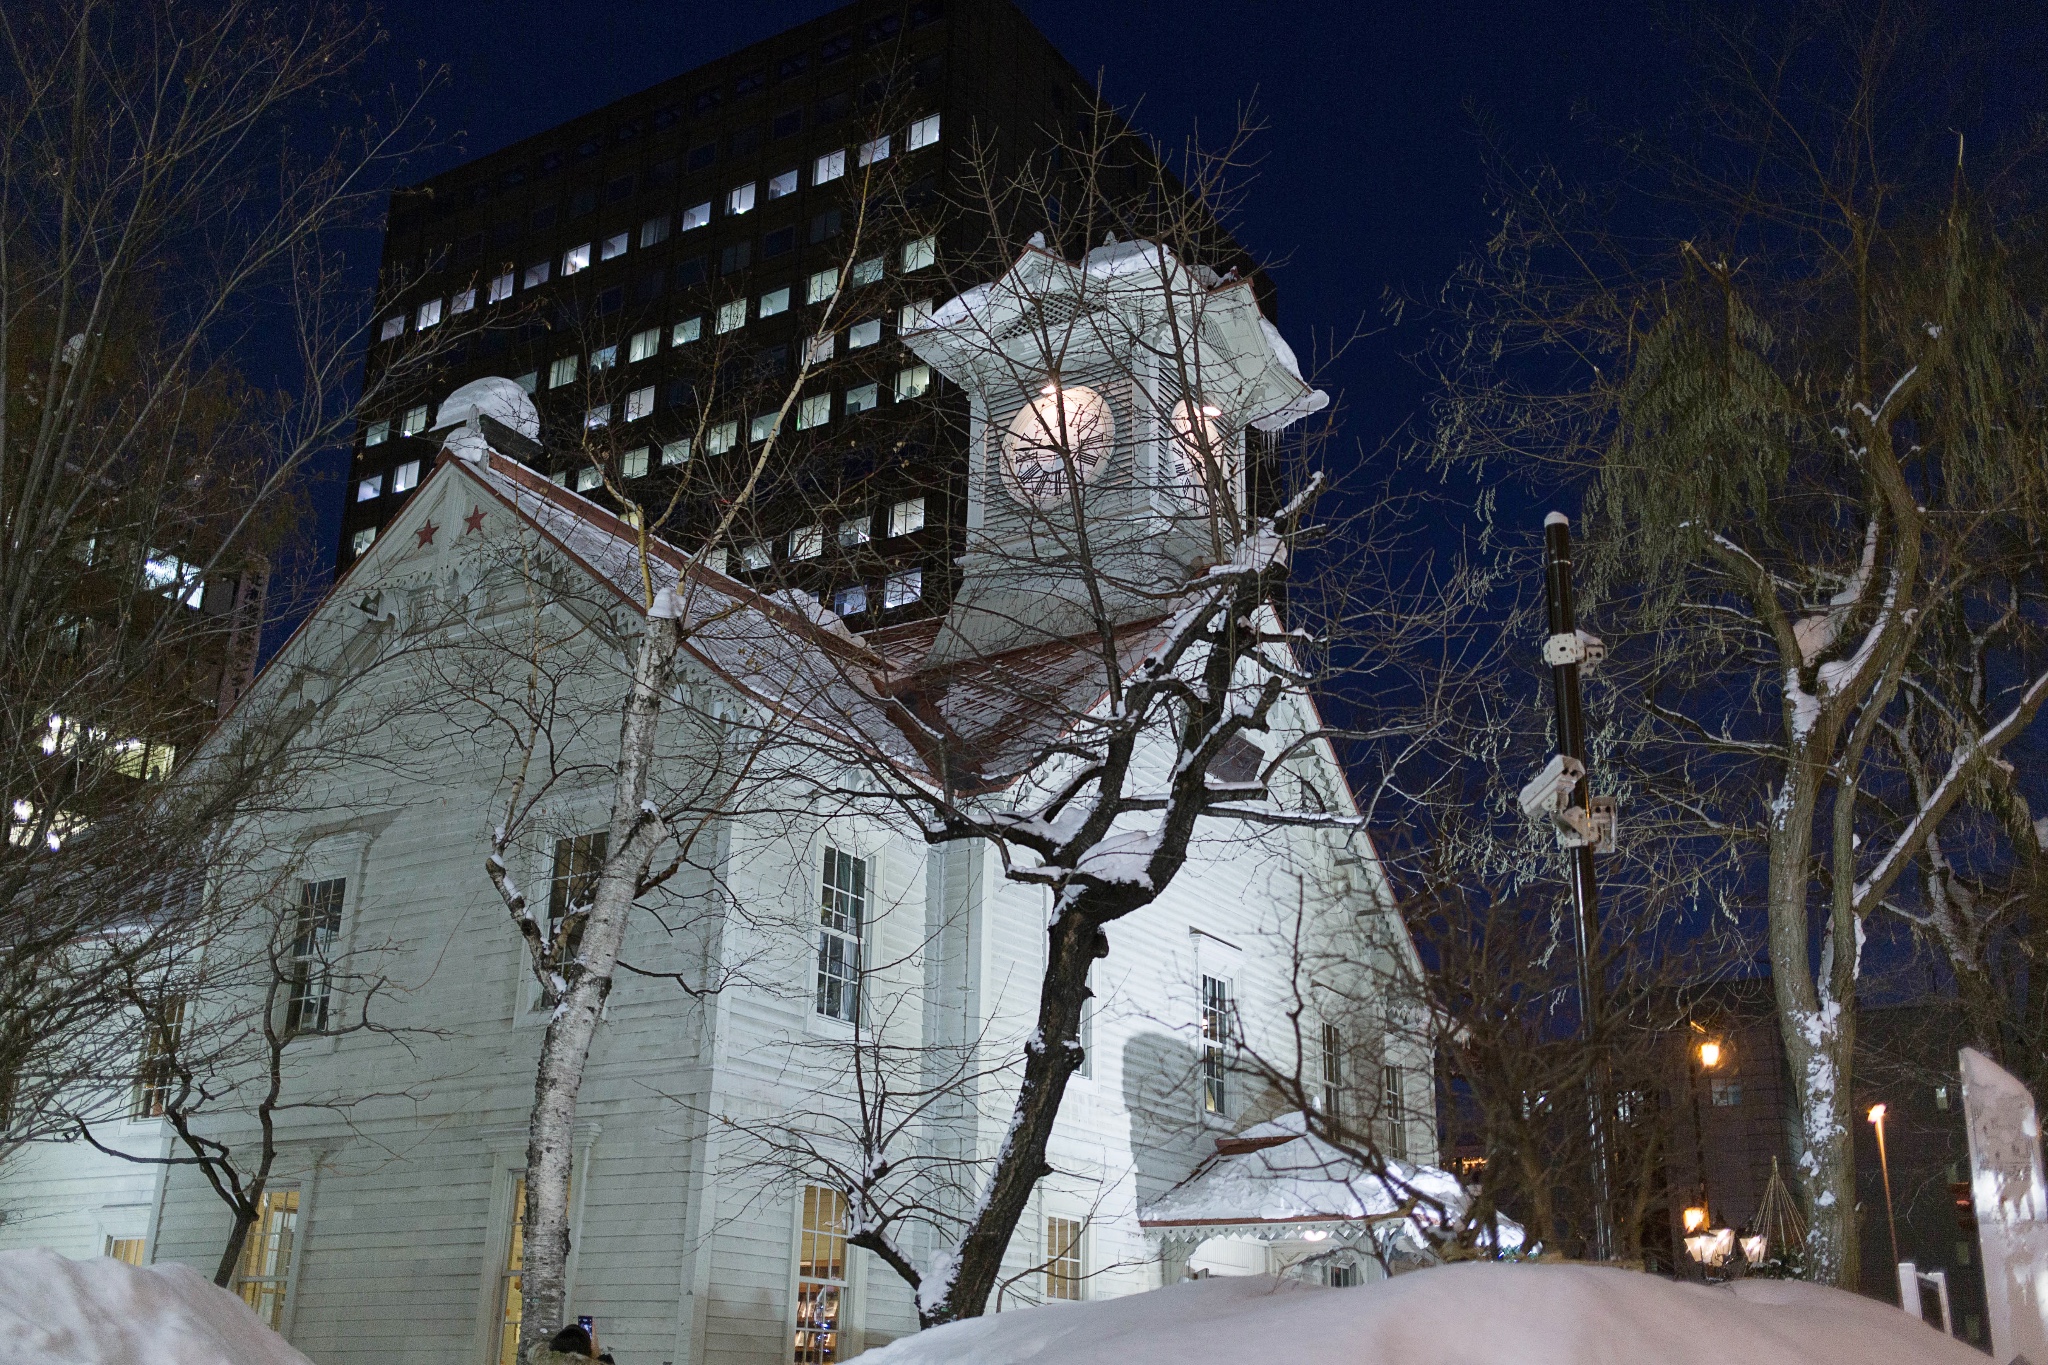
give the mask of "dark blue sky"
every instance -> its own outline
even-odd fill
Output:
[[[1487,231],[1473,106],[1488,112],[1527,154],[1579,160],[1592,141],[1573,109],[1589,105],[1618,122],[1636,123],[1680,77],[1675,50],[1633,4],[1341,4],[1023,0],[1023,9],[1083,73],[1103,72],[1109,97],[1151,134],[1175,145],[1197,127],[1226,134],[1240,102],[1255,97],[1268,126],[1241,236],[1276,268],[1284,330],[1305,361],[1365,319],[1377,324],[1386,288],[1432,289]],[[438,2],[395,5],[384,17],[390,36],[364,81],[416,87],[418,64],[450,72],[427,102],[442,147],[410,168],[409,180],[440,172],[838,7],[829,3],[780,0],[733,6],[590,0],[578,4]],[[1424,388],[1403,357],[1421,343],[1419,325],[1356,345],[1321,380],[1345,403],[1344,450],[1374,451],[1417,411]],[[339,469],[325,486],[320,544],[331,558],[340,494]],[[360,245],[363,288],[374,284],[375,242]]]

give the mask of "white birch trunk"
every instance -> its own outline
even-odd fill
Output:
[[[580,1088],[611,985],[631,912],[663,828],[659,815],[648,807],[647,796],[663,697],[679,635],[672,594],[662,593],[643,633],[623,714],[606,857],[574,957],[561,968],[562,990],[546,1029],[537,1070],[527,1152],[520,1358],[527,1361],[565,1324],[573,1131]]]

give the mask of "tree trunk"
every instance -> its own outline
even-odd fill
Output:
[[[1808,1204],[1807,1277],[1823,1284],[1851,1284],[1857,1268],[1853,1147],[1844,1107],[1849,1101],[1854,994],[1837,992],[1839,953],[1855,951],[1854,923],[1842,924],[1842,915],[1832,915],[1819,976],[1811,970],[1808,942],[1813,826],[1825,770],[1808,749],[1795,748],[1770,821],[1767,903],[1770,958],[1778,1016],[1799,1123],[1799,1152],[1795,1161]],[[1853,981],[1853,961],[1845,967]]]
[[[1047,962],[1042,980],[1037,1031],[1025,1049],[1024,1073],[1003,1147],[980,1209],[955,1248],[951,1262],[938,1258],[918,1284],[917,1305],[922,1327],[980,1316],[999,1279],[1011,1238],[1041,1177],[1053,1173],[1044,1156],[1061,1107],[1065,1085],[1081,1064],[1080,1029],[1089,969],[1108,947],[1098,925],[1136,907],[1120,905],[1101,919],[1081,909],[1092,893],[1076,893],[1049,929]],[[856,1236],[851,1242],[881,1251],[885,1248]]]
[[[251,1202],[235,1209],[228,1238],[213,1283],[223,1288],[232,1289],[235,1276],[242,1257],[249,1232],[256,1222],[256,1205]]]
[[[563,987],[544,1034],[529,1125],[519,1351],[522,1360],[530,1359],[565,1322],[567,1290],[566,1270],[570,1249],[569,1202],[575,1117],[580,1087],[611,986],[630,913],[663,826],[646,802],[662,699],[679,633],[671,595],[665,592],[651,612],[643,634],[624,711],[606,856],[574,955],[562,970]]]

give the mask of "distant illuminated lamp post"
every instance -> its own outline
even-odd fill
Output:
[[[1883,1103],[1877,1103],[1870,1108],[1867,1115],[1868,1120],[1875,1128],[1887,1214],[1887,1218],[1894,1264],[1898,1264],[1901,1260],[1889,1175],[1884,1123],[1888,1107]]]

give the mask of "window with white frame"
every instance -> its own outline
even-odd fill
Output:
[[[729,189],[725,202],[725,212],[732,217],[751,212],[756,205],[757,187],[754,181]]]
[[[729,420],[712,426],[705,432],[705,448],[707,454],[716,455],[725,453],[734,448],[738,441],[738,428],[736,420]]]
[[[266,1190],[259,1204],[255,1223],[248,1229],[236,1276],[236,1291],[264,1324],[274,1331],[281,1330],[283,1313],[295,1258],[297,1226],[300,1205],[299,1192],[295,1187],[274,1187]]]
[[[351,553],[355,556],[360,556],[368,550],[374,542],[377,534],[377,528],[373,526],[359,529],[353,535],[351,541]]]
[[[822,1016],[852,1022],[859,1016],[862,935],[866,916],[869,862],[828,846],[824,851],[817,951],[815,1009]]]
[[[827,301],[838,288],[840,270],[835,266],[813,272],[806,281],[806,303],[815,304]]]
[[[1232,1036],[1232,994],[1229,979],[1204,974],[1201,978],[1201,1007],[1200,1021],[1202,1106],[1205,1113],[1226,1117],[1230,1114],[1228,1051]]]
[[[686,464],[690,458],[691,448],[691,440],[687,437],[661,443],[661,463],[666,467]]]
[[[366,431],[364,444],[366,448],[382,444],[388,439],[391,425],[388,420],[380,420],[370,424]]]
[[[760,295],[758,317],[765,318],[778,315],[787,311],[790,307],[791,289],[786,286]]]
[[[627,451],[621,457],[620,465],[622,477],[630,479],[644,477],[648,473],[650,452],[649,447],[640,446]]]
[[[594,831],[556,839],[554,848],[548,899],[548,932],[550,941],[558,940],[566,923],[573,917],[587,914],[596,894],[597,884],[608,850],[608,831]],[[580,934],[572,931],[569,947],[572,952]]]
[[[849,282],[855,286],[863,286],[880,282],[884,278],[886,271],[885,257],[878,255],[855,262],[850,269]]]
[[[1343,1053],[1342,1035],[1335,1024],[1321,1023],[1316,1040],[1315,1065],[1309,1102],[1332,1124],[1342,1121]]]
[[[918,567],[892,573],[884,580],[883,605],[886,611],[911,605],[922,599],[922,572]]]
[[[870,383],[850,388],[845,392],[844,411],[848,414],[854,414],[870,410],[879,405],[879,389],[877,384]]]
[[[290,1034],[323,1032],[327,1027],[332,993],[331,960],[341,924],[345,885],[343,877],[301,882],[286,1002],[285,1031]]]
[[[806,396],[799,404],[796,417],[796,429],[809,430],[825,424],[830,420],[832,398],[829,393]]]
[[[511,297],[514,289],[514,272],[507,270],[491,278],[487,288],[487,303],[497,304]]]
[[[833,608],[835,613],[843,617],[852,617],[864,614],[867,609],[867,590],[865,585],[856,583],[844,586],[835,591],[833,597]]]
[[[839,1191],[817,1186],[805,1186],[801,1199],[792,1365],[837,1365],[842,1356],[843,1317],[848,1290],[847,1257],[847,1204]]]
[[[771,178],[767,183],[767,198],[772,201],[795,193],[798,187],[798,171],[793,168]]]
[[[745,298],[732,300],[721,305],[718,311],[715,330],[722,335],[740,329],[747,321],[748,303]]]
[[[673,324],[671,335],[671,345],[679,347],[701,339],[703,319],[700,315],[681,320]]]
[[[889,134],[862,143],[859,148],[857,160],[859,166],[865,167],[887,159],[891,156],[892,143]]]
[[[450,316],[459,315],[473,310],[476,305],[476,291],[474,287],[457,292],[451,296],[449,307]]]
[[[806,364],[812,366],[820,365],[833,358],[836,353],[836,335],[832,333],[824,333],[811,338],[806,345]]]
[[[902,249],[902,268],[907,274],[933,265],[936,260],[936,238],[928,235],[905,243]]]
[[[813,185],[822,185],[843,177],[846,172],[846,151],[841,149],[820,155],[815,160],[813,170]]]
[[[681,218],[681,230],[685,232],[708,226],[711,220],[712,204],[708,201],[684,209]]]
[[[1384,1064],[1381,1069],[1381,1086],[1380,1109],[1388,1141],[1388,1154],[1404,1159],[1408,1154],[1408,1145],[1405,1094],[1405,1079],[1402,1068],[1395,1064]]]
[[[177,1085],[176,1060],[181,1043],[187,1003],[183,997],[173,997],[159,1003],[154,1017],[145,1020],[144,1037],[132,1094],[129,1115],[134,1121],[162,1117],[175,1094]]]
[[[625,254],[629,248],[630,231],[620,231],[605,238],[601,241],[599,256],[600,261],[608,261]]]
[[[749,440],[756,443],[767,440],[775,435],[779,419],[779,413],[772,412],[758,415],[751,419],[749,427]]]
[[[748,570],[756,571],[768,568],[772,562],[772,549],[768,543],[763,541],[747,542],[740,546],[740,560],[743,567]]]
[[[660,343],[660,328],[648,328],[634,333],[628,340],[628,363],[637,363],[651,358],[657,354]]]
[[[405,331],[406,317],[402,312],[386,318],[381,325],[379,335],[380,341],[388,341],[399,337]]]
[[[1079,1300],[1083,1298],[1086,1279],[1084,1247],[1085,1229],[1082,1220],[1049,1215],[1045,1220],[1045,1243],[1044,1295],[1047,1300]]]
[[[592,464],[577,471],[574,482],[575,490],[580,493],[590,492],[602,486],[603,482],[602,470]]]
[[[867,543],[870,539],[870,518],[865,513],[842,519],[838,526],[837,543],[841,548],[850,548]]]
[[[625,400],[624,419],[628,423],[645,418],[653,412],[655,400],[655,387],[651,385],[631,391]]]
[[[934,114],[917,120],[910,125],[906,141],[906,149],[912,151],[938,143],[940,132],[940,115]]]
[[[671,219],[667,213],[644,220],[639,235],[639,244],[643,249],[657,245],[666,240],[670,235]]]
[[[609,425],[612,417],[612,403],[595,404],[587,410],[584,424],[586,430],[594,430]]]
[[[109,1235],[104,1238],[103,1253],[109,1258],[137,1267],[143,1266],[147,1238],[143,1237],[122,1238]]]
[[[372,500],[382,495],[383,478],[381,474],[359,481],[356,496],[357,502]]]
[[[921,495],[899,501],[891,505],[888,520],[888,536],[894,537],[913,533],[922,529],[926,523],[925,498]]]
[[[420,404],[407,410],[401,421],[401,435],[412,436],[426,429],[428,422],[428,405]]]
[[[544,285],[549,281],[551,272],[551,262],[543,261],[530,265],[524,272],[522,282],[524,288],[531,289]]]
[[[550,481],[557,486],[566,488],[569,484],[570,478],[568,471],[555,471],[550,476]]]
[[[493,1358],[496,1365],[518,1365],[518,1335],[523,1316],[523,1242],[526,1184],[523,1172],[512,1175],[513,1184],[507,1254],[497,1277],[497,1348]]]
[[[561,277],[566,278],[588,268],[591,263],[591,243],[584,243],[568,249],[563,253],[560,271]]]
[[[881,338],[881,323],[879,319],[868,319],[850,326],[847,333],[849,350],[858,350],[877,344]]]
[[[437,298],[420,303],[416,316],[416,330],[425,330],[439,324],[442,319],[443,300]]]
[[[590,359],[590,372],[595,373],[609,370],[615,367],[617,356],[617,345],[610,345],[592,351]]]
[[[402,463],[392,473],[391,492],[396,493],[407,492],[418,485],[421,467],[421,461],[413,460]]]
[[[895,377],[894,390],[896,401],[904,401],[923,396],[931,387],[932,373],[928,365],[920,363],[900,370]]]
[[[822,553],[823,539],[823,527],[814,524],[797,528],[791,531],[788,538],[789,553],[791,560],[806,560],[816,558]]]
[[[548,388],[553,389],[574,382],[578,376],[580,365],[580,357],[572,354],[555,359],[550,365],[548,379]]]

